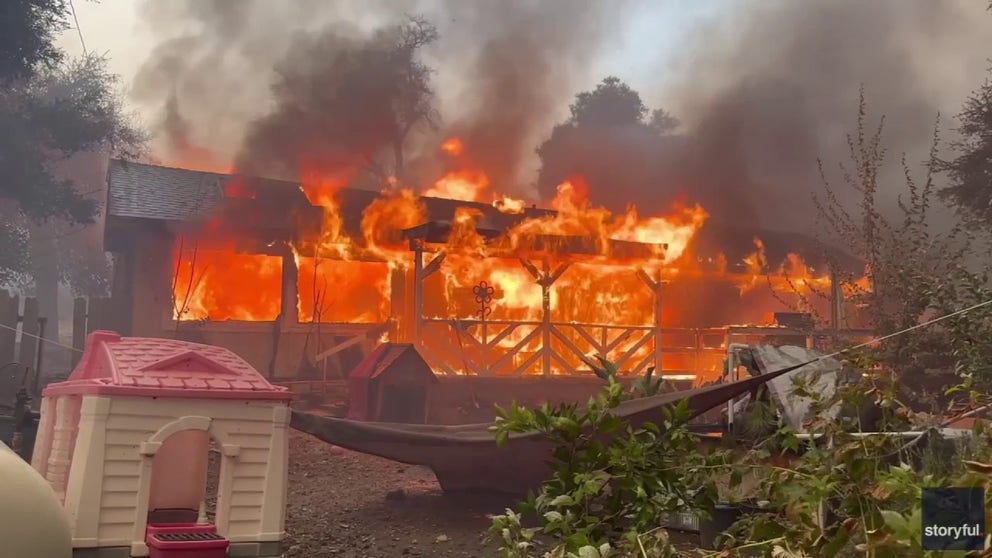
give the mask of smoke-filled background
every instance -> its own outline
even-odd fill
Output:
[[[485,171],[500,192],[548,199],[557,180],[581,173],[589,179],[591,200],[618,209],[631,202],[647,213],[661,210],[679,196],[702,203],[714,218],[760,222],[764,228],[806,230],[814,217],[809,193],[820,186],[816,163],[822,157],[829,170],[847,157],[844,136],[854,125],[860,86],[864,85],[873,118],[886,114],[886,143],[893,167],[883,181],[893,187],[881,195],[893,205],[901,183],[897,160],[904,151],[912,164],[925,158],[937,113],[942,112],[945,137],[952,133],[953,117],[968,93],[982,82],[992,48],[992,20],[982,2],[905,0],[807,2],[775,1],[714,4],[684,26],[664,29],[678,45],[654,56],[645,40],[638,61],[615,69],[602,64],[655,3],[642,0],[618,2],[531,0],[488,2],[422,0],[418,2],[352,1],[178,0],[143,4],[140,12],[157,44],[134,78],[131,98],[154,116],[155,154],[162,163],[290,177],[307,169],[328,173],[339,167],[381,161],[393,153],[396,122],[378,119],[396,84],[356,66],[381,67],[397,61],[384,46],[402,43],[398,28],[414,13],[437,27],[437,41],[425,41],[414,57],[429,73],[432,107],[403,138],[404,180],[417,184],[435,180],[442,165],[438,144],[449,136],[461,137],[472,163]],[[610,126],[535,152],[554,131],[568,137],[569,103],[612,73],[631,86],[649,109],[664,109],[682,123],[657,135],[648,122]]]

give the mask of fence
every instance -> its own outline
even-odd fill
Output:
[[[94,330],[111,328],[112,316],[109,298],[76,298],[73,302],[71,336],[73,349],[67,348],[59,339],[49,344],[39,341],[40,337],[51,338],[51,332],[47,317],[40,315],[38,299],[34,297],[22,297],[0,289],[0,404],[5,404],[25,379],[29,379],[36,393],[42,378],[52,378],[67,375],[78,361],[85,342],[86,335]]]

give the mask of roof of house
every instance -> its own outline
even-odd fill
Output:
[[[186,221],[202,219],[220,212],[229,218],[223,219],[225,227],[250,228],[263,246],[275,239],[299,234],[309,239],[323,222],[323,209],[309,204],[298,183],[269,179],[246,177],[136,163],[112,159],[108,170],[108,224],[116,217],[164,221]],[[693,239],[693,251],[698,255],[723,254],[730,262],[739,262],[755,250],[754,239],[759,237],[763,241],[769,262],[782,262],[790,251],[797,253],[809,264],[817,268],[828,262],[837,263],[847,271],[860,272],[864,266],[858,259],[838,249],[831,248],[804,234],[771,230],[758,223],[729,223],[707,222]],[[458,208],[478,209],[477,229],[489,236],[508,229],[523,219],[553,215],[553,210],[528,208],[521,214],[505,214],[490,204],[429,197],[421,197],[427,212],[427,222],[407,231],[407,236],[426,235],[453,221]],[[360,240],[363,211],[383,194],[372,190],[342,188],[335,196],[346,233]],[[232,185],[250,189],[253,197],[224,196]]]
[[[48,385],[44,392],[45,396],[71,394],[100,395],[121,395],[145,397],[173,397],[219,399],[270,400],[288,400],[293,397],[287,388],[270,384],[258,371],[230,350],[220,347],[169,339],[130,337],[123,337],[114,332],[101,330],[89,334],[81,359],[66,381]]]
[[[272,203],[283,203],[296,206],[308,206],[318,213],[322,210],[309,205],[299,183],[272,179],[240,176],[158,166],[114,159],[109,162],[107,216],[159,220],[183,221],[203,218],[223,203],[232,205],[234,211],[245,212],[252,211],[252,205],[268,214],[279,213],[270,209]],[[519,214],[504,213],[490,204],[421,196],[429,220],[452,220],[457,209],[468,207],[479,210],[485,225],[504,229],[524,218],[554,214],[550,210],[530,208]],[[342,187],[334,197],[345,220],[347,230],[349,217],[357,217],[356,226],[360,221],[362,212],[383,194],[377,191]],[[252,192],[251,199],[239,198],[237,193],[227,197],[224,192],[233,186]]]
[[[204,215],[216,206],[224,197],[222,185],[227,176],[220,174],[157,166],[112,159],[109,163],[107,212],[108,216],[171,220],[186,220]]]
[[[409,354],[414,358],[419,370],[423,370],[429,372],[433,381],[438,381],[430,367],[423,359],[413,344],[404,343],[382,343],[351,372],[349,379],[372,380],[391,370],[400,358]]]

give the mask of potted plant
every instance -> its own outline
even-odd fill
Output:
[[[710,511],[701,517],[699,523],[700,545],[703,549],[714,550],[719,548],[719,538],[732,529],[735,523],[748,516],[764,513],[774,513],[768,502],[763,499],[761,487],[767,476],[760,469],[752,467],[743,472],[735,472],[723,475],[716,481],[717,493],[717,500]]]

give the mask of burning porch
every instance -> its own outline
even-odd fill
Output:
[[[301,184],[114,161],[110,168],[106,245],[115,257],[114,300],[129,335],[178,338],[229,347],[273,379],[284,382],[341,380],[382,340],[415,344],[436,373],[458,382],[460,377],[524,377],[531,383],[559,379],[558,386],[575,384],[578,398],[597,385],[583,357],[592,353],[605,354],[632,375],[653,366],[671,379],[700,384],[720,377],[730,345],[765,336],[809,337],[811,332],[785,328],[770,319],[771,313],[788,309],[788,297],[832,318],[838,329],[851,310],[828,279],[814,274],[799,255],[767,252],[763,243],[750,244],[752,252],[740,254],[699,248],[725,244],[706,236],[704,209],[680,205],[665,217],[614,216],[583,206],[568,182],[560,190],[554,211],[527,207],[518,202],[489,203],[417,196],[401,189],[383,192],[349,189],[327,179]],[[767,272],[767,260],[786,260],[781,270]]]

